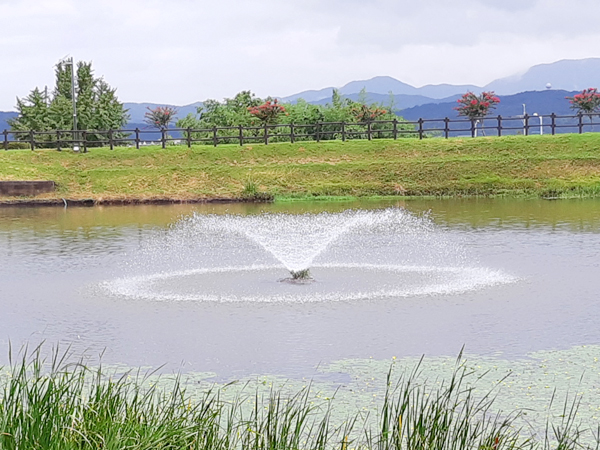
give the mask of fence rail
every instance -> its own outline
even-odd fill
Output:
[[[347,122],[318,122],[310,124],[266,124],[259,126],[242,126],[216,127],[201,129],[184,128],[150,129],[87,130],[19,131],[3,130],[2,135],[2,146],[4,150],[19,148],[23,145],[32,150],[39,148],[55,148],[60,151],[64,148],[78,149],[87,152],[88,148],[96,146],[108,146],[111,150],[118,146],[134,146],[138,149],[147,144],[159,144],[164,148],[170,143],[184,143],[190,148],[195,142],[216,146],[226,143],[237,143],[241,146],[248,143],[293,142],[312,140],[318,142],[324,140],[378,139],[383,138],[396,139],[406,137],[416,138],[466,136],[477,137],[479,133],[485,135],[486,131],[498,136],[519,133],[524,135],[537,134],[556,134],[567,129],[580,134],[586,131],[594,131],[594,117],[600,117],[599,114],[552,115],[527,115],[512,117],[487,117],[479,119],[460,118],[456,119],[419,119],[415,121],[394,120],[353,123]]]

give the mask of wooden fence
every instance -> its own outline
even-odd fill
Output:
[[[108,146],[111,150],[118,146],[129,146],[139,148],[144,145],[158,144],[165,148],[168,143],[186,144],[190,148],[195,142],[216,146],[226,143],[235,143],[241,145],[258,142],[266,144],[273,142],[286,142],[334,140],[397,138],[408,137],[416,138],[466,136],[474,137],[488,133],[499,136],[510,134],[556,134],[563,131],[581,133],[594,130],[593,118],[600,114],[551,115],[526,115],[514,117],[487,117],[483,119],[473,120],[467,118],[451,119],[419,119],[415,121],[393,120],[356,123],[340,122],[319,122],[311,124],[285,124],[254,126],[215,127],[204,129],[179,128],[155,129],[84,130],[24,131],[4,130],[2,144],[4,150],[27,147],[33,150],[40,148],[72,148],[86,152],[89,147]]]

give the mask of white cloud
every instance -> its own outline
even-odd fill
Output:
[[[184,104],[208,98],[232,96],[241,89],[250,89],[260,95],[284,95],[307,89],[315,89],[379,75],[389,75],[415,85],[446,82],[483,84],[539,63],[568,58],[600,56],[596,43],[600,34],[593,26],[583,26],[580,18],[600,15],[600,4],[595,0],[579,0],[567,4],[558,0],[533,1],[509,0],[422,0],[417,2],[402,0],[313,0],[293,1],[270,0],[222,1],[172,0],[168,2],[152,0],[0,0],[0,18],[4,24],[0,42],[4,62],[0,67],[0,111],[14,108],[15,96],[24,96],[35,86],[53,85],[53,65],[68,53],[81,60],[92,61],[96,72],[117,88],[121,100]]]

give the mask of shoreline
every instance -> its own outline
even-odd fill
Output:
[[[228,198],[196,198],[188,199],[166,198],[139,198],[117,199],[96,199],[92,198],[84,199],[54,198],[49,199],[18,199],[0,200],[0,208],[7,207],[36,207],[40,206],[57,207],[77,207],[109,206],[147,205],[187,204],[206,204],[215,203],[219,204],[234,203],[270,203],[272,202],[259,201],[252,199]]]
[[[418,196],[414,195],[406,196],[375,195],[371,196],[324,196],[282,197],[270,199],[238,198],[232,197],[210,198],[179,198],[175,197],[147,198],[142,197],[122,198],[91,198],[81,199],[59,198],[16,198],[0,199],[0,209],[12,207],[80,207],[113,206],[158,205],[197,204],[262,204],[308,202],[336,202],[370,200],[406,200],[465,199],[492,199],[496,198],[509,199],[536,199],[549,201],[591,199],[600,198],[600,195],[545,196],[519,193],[511,194],[506,193],[497,195],[452,195],[436,196],[428,195]]]

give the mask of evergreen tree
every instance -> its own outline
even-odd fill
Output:
[[[78,119],[77,130],[87,130],[87,141],[101,141],[104,137],[96,130],[118,130],[126,124],[129,117],[125,108],[116,95],[116,89],[110,87],[104,79],[95,77],[90,62],[77,62],[75,86],[77,118]],[[71,74],[72,66],[58,63],[55,70],[56,84],[49,99],[36,87],[28,96],[22,99],[17,98],[17,117],[9,121],[12,131],[40,131],[73,130],[73,101],[72,97]],[[55,136],[48,135],[44,138],[49,141],[55,140]],[[20,135],[20,139],[27,139],[26,135]],[[36,140],[43,139],[36,136]]]

